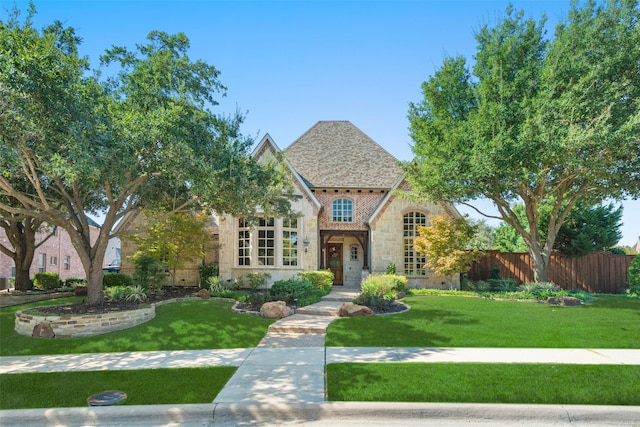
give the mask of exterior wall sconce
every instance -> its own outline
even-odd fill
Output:
[[[309,241],[307,236],[305,236],[303,240],[304,250],[305,254],[308,253],[308,248],[310,241]]]

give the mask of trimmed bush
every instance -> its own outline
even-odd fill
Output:
[[[267,284],[267,280],[271,278],[271,274],[264,272],[252,272],[247,274],[247,278],[250,290],[254,291],[261,288],[265,288]]]
[[[132,278],[128,274],[119,273],[105,272],[103,278],[103,288],[118,287],[123,287],[132,286],[133,284]]]
[[[44,272],[40,273],[36,273],[34,277],[33,285],[38,289],[44,290],[48,290],[60,288],[62,285],[62,281],[57,273],[49,272]]]
[[[312,271],[302,272],[298,275],[303,279],[309,281],[315,288],[320,289],[328,293],[332,289],[334,277],[333,273],[329,270],[324,271]]]
[[[390,300],[396,300],[398,292],[403,292],[406,288],[407,279],[403,276],[385,274],[383,275],[370,275],[361,283],[361,296],[366,297],[380,298]]]
[[[288,280],[282,280],[274,282],[268,292],[269,296],[268,299],[272,301],[282,300],[289,304],[299,305],[301,299],[308,299],[309,296],[319,295],[318,302],[325,293],[319,294],[317,289],[310,281],[303,279],[290,279]]]

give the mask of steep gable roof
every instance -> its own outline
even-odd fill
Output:
[[[397,159],[351,123],[347,121],[319,121],[312,127],[284,150],[285,156],[309,187],[346,188],[389,189],[394,186],[403,172]]]

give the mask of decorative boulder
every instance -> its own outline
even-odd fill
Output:
[[[55,334],[49,322],[39,322],[34,328],[32,334],[33,337],[44,338],[55,338]]]
[[[267,318],[283,318],[293,314],[293,310],[289,307],[288,307],[284,301],[277,301],[273,302],[268,302],[263,304],[260,309],[260,316]]]
[[[196,296],[202,299],[210,299],[211,297],[210,293],[205,289],[200,289],[196,294]]]
[[[365,306],[349,303],[345,303],[340,307],[339,312],[339,316],[342,317],[370,316],[374,314],[371,309]]]
[[[578,306],[582,304],[582,302],[580,299],[573,297],[549,297],[546,301],[547,304],[567,306]]]

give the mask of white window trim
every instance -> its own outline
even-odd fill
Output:
[[[284,265],[283,254],[283,237],[284,227],[282,218],[275,218],[274,224],[275,236],[275,258],[274,265],[262,265],[258,264],[258,234],[259,226],[253,226],[249,228],[250,234],[250,265],[239,265],[239,233],[240,229],[237,217],[234,222],[234,258],[233,262],[234,268],[252,270],[258,269],[263,270],[273,270],[277,269],[292,270],[298,270],[302,269],[302,253],[301,246],[302,242],[300,236],[303,236],[302,221],[299,217],[297,221],[297,231],[298,235],[297,246],[297,265],[293,266],[289,265]]]

